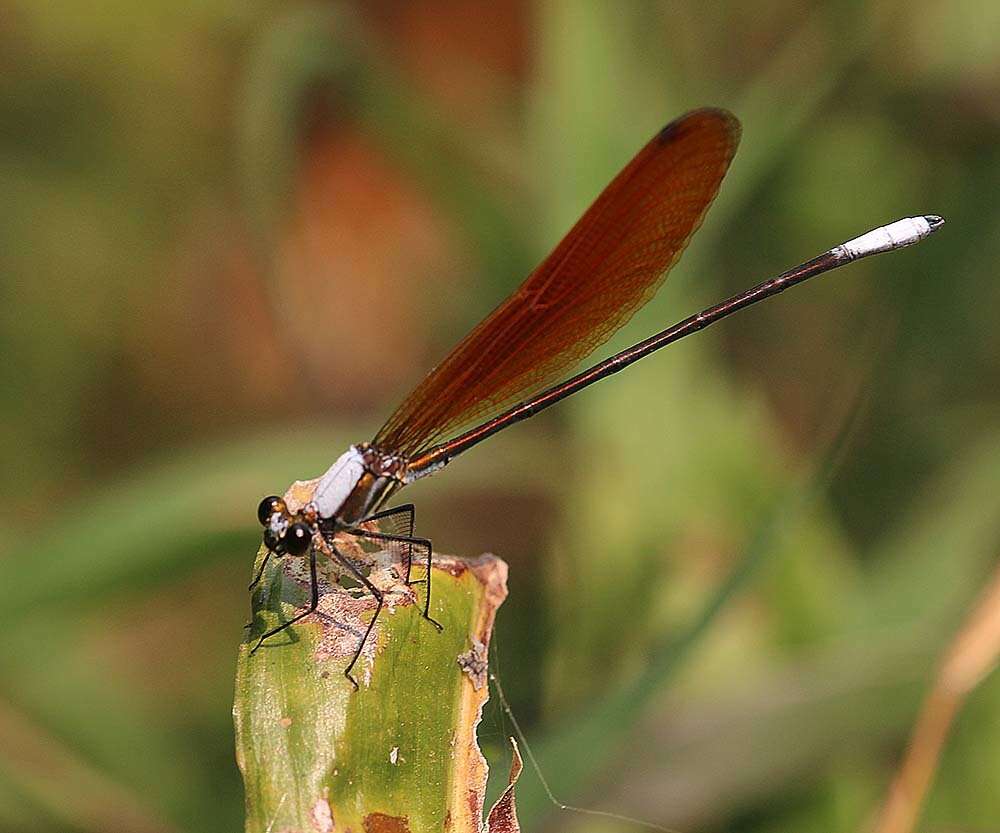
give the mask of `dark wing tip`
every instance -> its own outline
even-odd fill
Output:
[[[707,107],[690,111],[668,123],[657,135],[658,141],[664,144],[674,141],[691,131],[704,128],[708,124],[715,124],[728,138],[731,145],[734,149],[738,145],[741,134],[741,126],[737,117],[727,110],[721,108]]]

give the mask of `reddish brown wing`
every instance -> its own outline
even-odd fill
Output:
[[[740,129],[735,117],[723,110],[707,109],[691,112],[672,122],[653,138],[609,185],[545,261],[438,365],[395,411],[373,441],[377,448],[412,457],[472,422],[491,418],[511,405],[551,385],[622,326],[654,293],[700,224],[723,179],[738,144]]]

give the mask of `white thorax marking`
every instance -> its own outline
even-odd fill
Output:
[[[327,519],[335,516],[363,475],[365,470],[362,455],[357,446],[352,446],[339,457],[319,480],[316,486],[313,499],[320,517]]]

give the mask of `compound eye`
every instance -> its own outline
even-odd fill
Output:
[[[275,513],[285,511],[285,504],[282,498],[275,496],[268,496],[263,499],[259,505],[257,511],[258,519],[262,526],[266,526],[271,516]]]
[[[274,531],[269,528],[266,528],[263,537],[263,541],[266,547],[273,553],[280,554],[281,550],[281,542],[279,536]]]
[[[309,547],[312,537],[312,533],[308,525],[301,522],[297,522],[288,527],[283,539],[284,547],[287,552],[292,555],[301,555],[305,553]]]

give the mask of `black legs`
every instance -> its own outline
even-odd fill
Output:
[[[296,622],[315,612],[318,606],[319,592],[317,577],[316,554],[315,547],[310,547],[309,552],[311,595],[310,605],[305,611],[293,617],[279,626],[264,633],[258,640],[256,644],[251,650],[251,655],[258,649],[266,639],[286,629]]]
[[[260,582],[267,564],[272,556],[273,552],[269,549],[266,553],[254,578],[248,586],[248,592],[252,593],[254,589]],[[254,615],[252,600],[251,598],[251,620],[243,628],[248,629],[252,628]]]
[[[362,539],[385,544],[394,543],[405,544],[405,581],[407,585],[414,583],[410,579],[413,550],[417,548],[425,553],[427,592],[422,611],[422,616],[440,631],[443,626],[430,616],[432,545],[428,539],[413,537],[414,519],[414,507],[410,503],[371,515],[363,523],[374,521],[387,532],[371,531],[361,526],[335,527],[331,529],[320,528],[322,543],[314,543],[309,550],[310,580],[310,604],[306,610],[260,636],[251,651],[253,655],[264,641],[318,610],[319,588],[317,578],[316,553],[318,548],[334,559],[354,577],[377,602],[374,613],[344,673],[356,690],[359,686],[351,672],[361,655],[383,607],[383,593],[353,561],[338,550],[334,543],[335,533],[342,532]],[[272,553],[267,552],[249,589],[253,590],[260,581]]]
[[[262,560],[260,567],[255,577],[248,587],[248,591],[251,593],[260,581],[271,556],[274,553],[269,549]]]
[[[414,546],[423,547],[426,553],[427,581],[427,592],[423,612],[423,617],[440,630],[442,626],[429,615],[431,584],[432,550],[432,543],[427,539],[369,531],[358,527],[346,527],[345,531],[358,537],[379,542],[393,542],[406,543],[408,547],[408,560]],[[409,567],[407,570],[406,583],[409,584]]]
[[[389,535],[398,536],[407,543],[405,560],[406,564],[405,581],[408,585],[411,584],[410,577],[412,565],[412,547],[415,519],[415,508],[413,504],[404,504],[374,514],[365,520],[365,522],[377,521],[382,532]]]
[[[341,554],[331,542],[327,542],[330,549],[339,563],[350,571],[358,581],[362,583],[365,587],[377,600],[377,606],[364,634],[360,640],[353,656],[350,662],[344,671],[344,675],[358,691],[358,683],[351,673],[353,668],[360,656],[382,609],[383,603],[383,594],[350,560]]]

